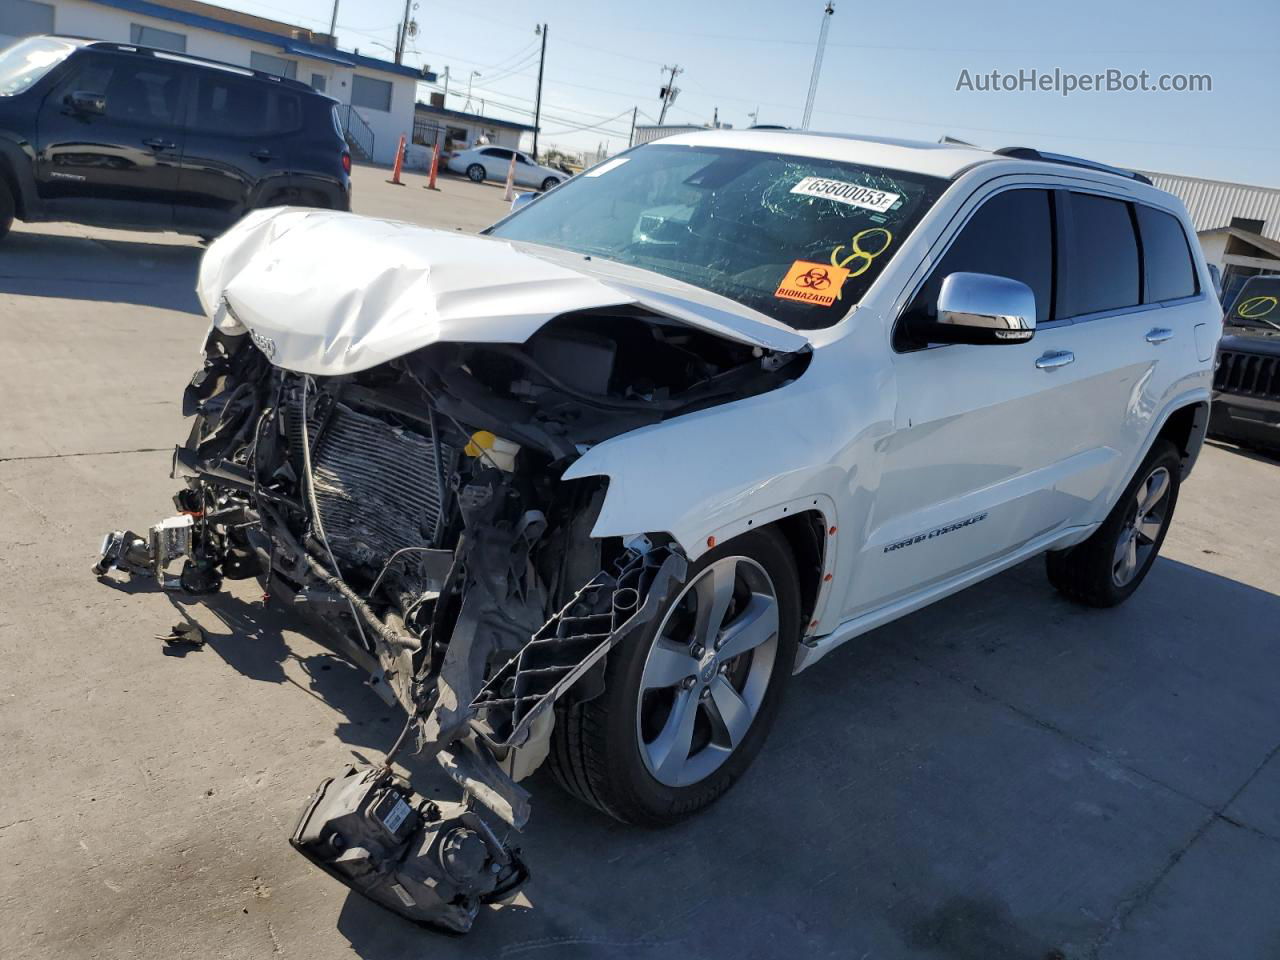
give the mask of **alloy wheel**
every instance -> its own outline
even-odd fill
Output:
[[[1172,485],[1169,470],[1162,466],[1152,471],[1137,488],[1128,522],[1122,527],[1113,557],[1112,576],[1116,586],[1122,587],[1131,582],[1144,567],[1159,538],[1168,518],[1168,502]]]
[[[762,566],[748,557],[725,557],[708,566],[686,585],[664,617],[643,666],[637,708],[636,725],[641,755],[648,772],[660,783],[674,787],[690,786],[713,774],[744,740],[761,708],[773,674],[779,642],[779,605],[773,583]]]

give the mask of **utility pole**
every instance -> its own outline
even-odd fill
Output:
[[[398,66],[402,63],[404,51],[407,44],[407,40],[410,34],[410,27],[411,7],[414,0],[405,0],[405,7],[403,20],[400,25],[397,35],[394,61]]]
[[[339,4],[339,0],[334,0],[331,21],[329,29],[329,35],[333,46],[336,48],[336,28]]]
[[[824,10],[807,99],[805,106],[801,127],[806,130],[809,128],[813,106],[822,65],[830,19],[834,12],[833,3],[828,1]]]
[[[541,51],[535,103],[535,119],[533,135],[533,148],[532,152],[534,161],[538,161],[538,141],[540,122],[540,111],[548,27],[545,23],[535,28],[535,33],[541,34]]]
[[[674,100],[679,91],[674,85],[675,77],[684,71],[677,65],[669,67],[664,66],[661,72],[670,72],[670,77],[666,85],[660,88],[660,96],[662,100],[662,106],[658,122],[659,127],[664,123],[667,110],[669,106]]]
[[[628,143],[629,148],[634,145],[634,137],[638,110],[638,106],[633,108],[633,117],[632,117],[630,133]]]
[[[443,100],[442,101],[443,105],[447,110],[447,100],[450,75],[450,68],[446,65],[443,76],[444,80]]]

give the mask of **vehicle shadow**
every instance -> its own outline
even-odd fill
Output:
[[[1280,653],[1267,626],[1280,620],[1280,596],[1164,558],[1129,604],[1111,611],[1082,610],[1050,589],[1036,560],[860,638],[794,679],[775,729],[752,769],[713,808],[683,824],[658,830],[622,825],[563,795],[542,770],[531,781],[536,813],[520,842],[534,877],[515,907],[485,908],[466,939],[439,937],[348,893],[337,928],[364,960],[432,957],[680,958],[765,957],[1053,957],[1084,955],[1111,928],[1109,918],[1164,871],[1210,808],[1237,792],[1280,740],[1272,680],[1280,671]],[[1254,918],[1258,938],[1280,936],[1280,917]],[[1233,872],[1197,877],[1192,889],[1239,882]],[[1175,904],[1196,923],[1216,924],[1199,903]]]
[[[5,238],[0,263],[0,294],[133,304],[201,315],[202,311],[194,289],[202,248],[195,240],[171,242],[93,237],[28,231],[18,227]]]
[[[1207,439],[1206,444],[1215,448],[1226,451],[1253,461],[1271,465],[1280,465],[1280,450],[1272,451],[1248,447],[1225,440]]]
[[[402,728],[405,717],[398,707],[387,706],[365,683],[366,675],[337,653],[298,654],[289,644],[287,632],[302,633],[323,647],[330,647],[325,630],[277,603],[265,603],[253,597],[253,588],[232,585],[216,594],[199,596],[163,591],[176,613],[174,624],[194,624],[199,630],[203,643],[164,642],[158,634],[161,655],[174,658],[197,657],[212,652],[245,678],[262,683],[290,684],[329,707],[335,714],[334,736],[349,746],[370,748],[381,753],[389,748]],[[124,594],[161,592],[155,582],[141,577],[120,580],[115,574],[99,578],[99,583]],[[304,679],[296,679],[285,666],[295,664]]]

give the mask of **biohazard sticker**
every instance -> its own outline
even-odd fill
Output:
[[[791,193],[827,199],[880,213],[886,212],[901,199],[900,195],[852,183],[813,176],[804,178],[791,189]]]
[[[831,306],[840,296],[841,288],[851,272],[847,268],[797,259],[791,266],[775,291],[774,297],[824,306]]]

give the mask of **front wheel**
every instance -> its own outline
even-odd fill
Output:
[[[1084,542],[1066,550],[1049,552],[1046,556],[1046,570],[1051,583],[1067,597],[1083,605],[1103,608],[1118,605],[1136,590],[1153,565],[1169,528],[1180,490],[1181,458],[1175,446],[1166,439],[1157,441],[1111,512],[1098,529]]]
[[[756,531],[740,537],[704,555],[691,569],[685,585],[643,633],[608,654],[603,694],[591,701],[562,708],[557,714],[550,766],[561,784],[576,797],[625,822],[659,825],[680,821],[715,801],[742,775],[762,747],[794,665],[800,629],[799,589],[794,562],[786,540],[774,531]]]
[[[558,178],[552,177],[548,177],[541,183],[541,191],[546,192],[557,186],[560,182]]]
[[[485,180],[486,172],[484,167],[480,164],[476,163],[469,166],[466,171],[468,177],[472,182],[480,183]]]

